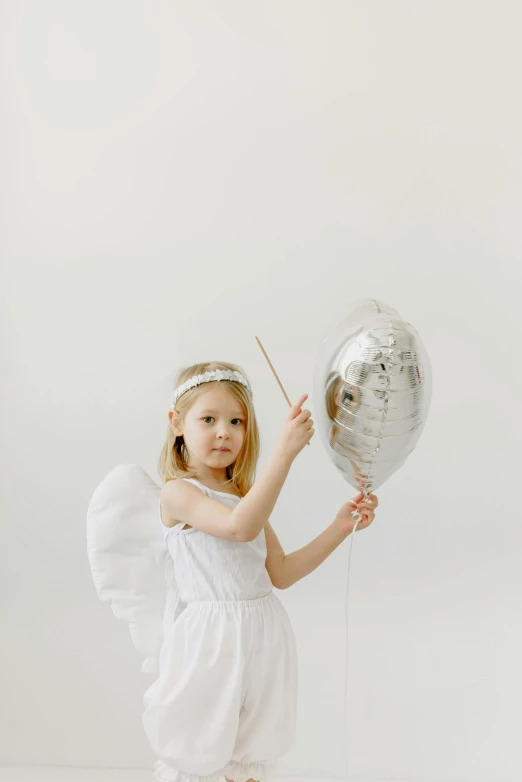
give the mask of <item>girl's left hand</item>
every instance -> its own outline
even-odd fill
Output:
[[[364,494],[361,492],[350,501],[344,504],[337,513],[336,521],[342,525],[344,531],[348,534],[352,533],[356,523],[352,513],[356,510],[362,517],[357,525],[356,531],[367,528],[371,524],[375,517],[375,511],[379,503],[377,496],[374,494],[368,494],[368,502],[364,501]]]

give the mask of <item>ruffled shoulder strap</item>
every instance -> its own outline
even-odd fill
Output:
[[[173,571],[173,562],[167,550],[161,522],[159,505],[161,489],[138,464],[122,464],[111,470],[96,488],[89,503],[87,514],[87,548],[89,563],[98,598],[110,604],[116,618],[128,622],[133,645],[146,657],[140,670],[157,674],[160,648],[164,637],[165,624],[174,621],[181,607]]]

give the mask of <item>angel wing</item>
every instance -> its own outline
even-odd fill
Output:
[[[89,503],[87,514],[87,548],[89,564],[98,597],[111,605],[114,615],[128,623],[133,644],[145,657],[141,668],[143,672],[157,673],[160,649],[164,637],[165,625],[173,621],[182,608],[173,573],[173,562],[166,548],[164,535],[161,529],[159,511],[160,488],[138,464],[122,464],[111,470],[96,488]]]

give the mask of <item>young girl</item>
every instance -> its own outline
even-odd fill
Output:
[[[366,528],[373,520],[378,501],[374,494],[363,507],[363,493],[341,507],[333,523],[316,539],[300,550],[286,556],[268,520],[296,456],[314,435],[310,411],[301,409],[306,393],[293,405],[280,431],[275,449],[262,474],[254,481],[260,443],[250,384],[239,366],[223,362],[210,362],[193,365],[180,372],[172,400],[167,439],[159,461],[163,485],[159,497],[159,520],[178,593],[173,622],[165,622],[156,679],[144,695],[143,726],[157,758],[154,778],[159,782],[243,782],[265,782],[292,745],[295,737],[298,682],[298,664],[295,638],[288,615],[272,588],[285,589],[317,568],[353,530],[353,507],[363,515],[356,529]]]

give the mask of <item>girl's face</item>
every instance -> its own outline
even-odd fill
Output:
[[[224,382],[214,381],[206,384],[209,389],[202,393],[187,414],[182,431],[183,437],[194,467],[206,466],[211,476],[219,478],[226,474],[226,468],[236,461],[244,441],[246,428],[246,417],[241,405],[227,389]]]

